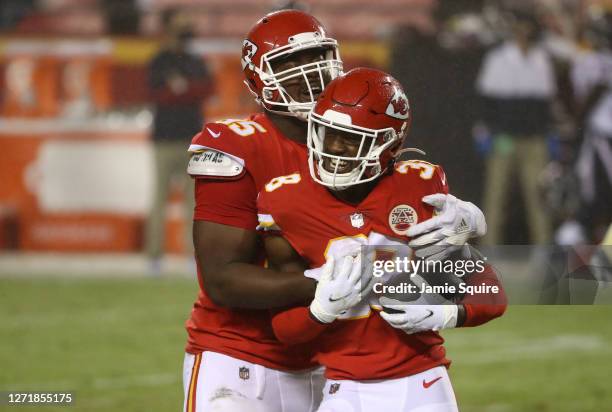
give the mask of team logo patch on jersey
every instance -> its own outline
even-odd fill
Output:
[[[239,378],[243,380],[248,380],[250,377],[250,372],[249,368],[245,367],[240,367],[239,370]]]
[[[400,204],[393,208],[390,213],[388,221],[391,228],[393,232],[399,235],[405,235],[410,226],[418,222],[418,217],[417,213],[413,207],[404,204]]]
[[[334,394],[338,391],[340,387],[340,383],[334,383],[330,385],[329,393],[330,395]]]
[[[351,223],[352,226],[358,229],[364,226],[364,219],[363,214],[357,212],[350,215],[350,219]]]
[[[409,111],[410,107],[408,99],[404,93],[397,87],[393,96],[390,101],[385,113],[390,116],[402,120],[406,120],[409,116]]]
[[[257,45],[250,41],[245,39],[242,46],[243,48],[243,57],[241,60],[243,70],[247,65],[252,69],[254,68],[254,63],[253,65],[252,60],[258,49]]]

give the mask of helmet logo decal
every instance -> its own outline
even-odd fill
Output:
[[[243,47],[242,54],[243,56],[241,60],[243,70],[248,64],[249,68],[254,68],[252,60],[258,49],[257,45],[247,39],[243,41],[242,49]]]
[[[410,108],[408,99],[404,93],[400,90],[397,87],[393,96],[390,101],[385,113],[390,116],[402,120],[406,120],[409,116],[409,108]]]
[[[390,213],[388,218],[388,222],[393,232],[399,235],[406,235],[409,227],[418,222],[418,217],[417,213],[414,208],[408,205],[404,204],[400,204],[393,208]]]

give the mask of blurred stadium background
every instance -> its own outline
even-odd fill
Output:
[[[202,108],[207,121],[245,115],[257,109],[243,83],[239,58],[242,38],[256,20],[272,9],[288,6],[282,2],[239,0],[1,0],[0,5],[0,390],[38,390],[75,391],[75,411],[177,411],[182,400],[181,371],[185,335],[183,325],[197,292],[193,259],[187,256],[181,234],[185,226],[180,183],[176,183],[167,200],[165,250],[162,277],[151,277],[143,249],[144,223],[152,205],[154,165],[149,136],[152,118],[146,65],[159,47],[161,37],[160,14],[169,6],[188,10],[197,31],[190,48],[205,59],[214,79],[215,92]],[[445,165],[453,193],[481,205],[486,164],[472,138],[477,100],[475,81],[485,52],[508,34],[500,11],[510,3],[536,8],[559,74],[551,162],[560,169],[574,158],[580,141],[571,110],[572,93],[567,78],[575,54],[594,47],[586,34],[592,10],[610,10],[609,0],[498,0],[312,0],[290,4],[307,9],[325,24],[339,41],[346,68],[364,65],[387,69],[407,86],[417,118],[410,145],[426,148],[430,160]],[[462,411],[603,411],[612,408],[608,367],[612,362],[612,306],[511,306],[504,318],[474,330],[455,330],[445,333],[453,365],[451,372]],[[525,212],[510,206],[505,243],[524,244],[529,242]],[[557,228],[573,216],[566,209],[579,195],[576,189],[565,200],[548,206],[555,212]],[[570,188],[543,176],[543,196]],[[601,227],[584,227],[585,241],[597,244],[603,235]]]

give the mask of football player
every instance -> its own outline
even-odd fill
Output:
[[[208,124],[193,139],[189,150],[192,154],[187,170],[195,179],[194,243],[197,259],[200,291],[186,326],[189,334],[184,367],[185,411],[207,411],[217,407],[223,410],[255,410],[286,412],[315,410],[319,400],[312,395],[319,393],[322,379],[307,347],[289,346],[277,340],[271,330],[271,320],[268,309],[294,304],[314,296],[315,282],[303,276],[303,271],[282,273],[264,268],[263,251],[255,229],[257,225],[256,196],[263,185],[273,177],[287,173],[306,160],[306,115],[327,83],[341,72],[342,68],[336,41],[328,36],[324,28],[314,17],[294,9],[267,14],[253,26],[243,43],[241,62],[247,85],[264,110],[245,119],[230,119]]]
[[[207,410],[214,405],[235,403],[238,410],[244,410],[245,401],[260,405],[267,411],[307,411],[316,408],[319,380],[309,346],[289,346],[277,340],[272,331],[269,310],[299,304],[312,299],[317,282],[304,276],[302,265],[287,265],[283,270],[264,268],[263,247],[255,229],[257,225],[256,196],[270,178],[291,173],[307,162],[306,136],[307,130],[306,115],[327,83],[342,71],[337,42],[328,36],[322,25],[312,16],[297,10],[285,10],[267,15],[255,24],[243,42],[241,62],[248,86],[264,110],[245,119],[230,119],[206,124],[188,149],[192,154],[187,171],[195,178],[194,244],[197,260],[200,291],[186,326],[189,335],[184,366],[185,407],[187,411]],[[460,244],[465,242],[452,237],[467,238],[484,234],[484,222],[480,210],[453,198],[444,196],[436,201],[440,214],[432,226],[410,228],[428,234],[421,238],[424,254],[430,254],[439,245],[449,241]]]
[[[319,279],[314,298],[306,305],[278,312],[273,319],[273,328],[279,340],[293,344],[311,343],[316,350],[316,360],[326,367],[327,382],[319,412],[430,411],[457,411],[457,405],[446,369],[449,364],[438,330],[462,326],[476,326],[501,315],[505,309],[504,293],[464,298],[460,303],[405,305],[390,299],[361,294],[364,283],[370,283],[362,270],[370,265],[360,263],[361,254],[350,255],[364,245],[387,254],[406,249],[411,237],[409,227],[433,217],[434,208],[420,200],[427,196],[435,200],[449,192],[442,168],[423,161],[397,161],[411,121],[409,102],[401,86],[394,78],[379,70],[358,68],[333,80],[323,92],[309,118],[308,139],[309,159],[292,173],[275,178],[265,185],[258,198],[259,228],[264,230],[267,255],[271,266],[281,268],[296,262],[308,262],[313,269],[306,274]],[[466,283],[501,287],[493,271],[486,266],[481,272],[475,272]]]

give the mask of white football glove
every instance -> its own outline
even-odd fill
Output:
[[[423,197],[421,201],[435,207],[437,215],[409,228],[406,234],[412,238],[408,245],[415,251],[417,257],[429,260],[442,260],[463,247],[470,238],[483,236],[486,232],[486,222],[483,212],[472,203],[463,201],[450,194],[446,195],[439,193]]]
[[[419,305],[409,304],[393,299],[385,297],[380,297],[380,304],[385,308],[391,309],[395,313],[380,312],[380,316],[393,327],[401,330],[408,334],[417,333],[427,331],[438,331],[442,329],[453,328],[457,326],[458,310],[458,306],[454,304],[432,305]]]
[[[366,289],[371,288],[370,284],[375,280],[370,274],[370,279],[362,279],[362,272],[361,255],[359,254],[355,257],[350,255],[339,258],[339,262],[335,262],[334,256],[330,256],[322,268],[321,275],[315,292],[315,296],[310,306],[310,311],[313,317],[323,323],[331,323],[353,306],[360,302],[362,298],[362,294]]]

